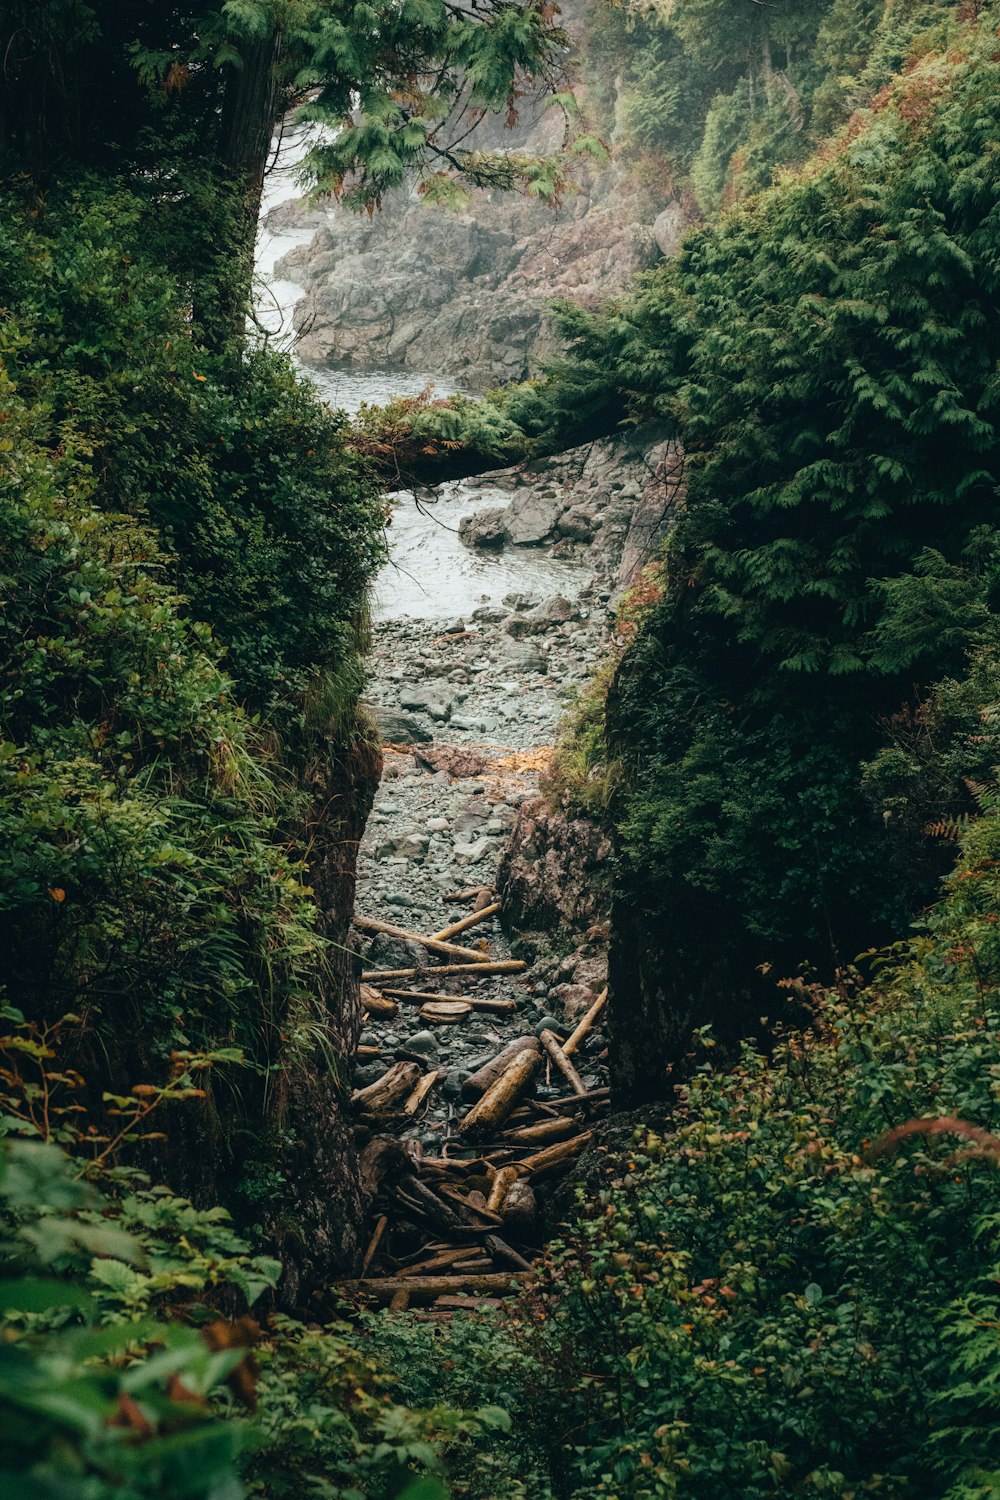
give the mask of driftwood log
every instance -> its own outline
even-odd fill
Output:
[[[545,1028],[540,1034],[540,1041],[554,1063],[570,1084],[576,1094],[583,1096],[587,1094],[587,1089],[572,1063],[565,1053],[555,1033]]]
[[[352,1105],[374,1115],[388,1113],[407,1096],[411,1093],[421,1075],[421,1067],[416,1063],[401,1061],[393,1064],[379,1080],[363,1089],[357,1090],[352,1094]]]
[[[537,1123],[518,1127],[512,1130],[507,1130],[502,1137],[502,1143],[517,1146],[541,1145],[564,1139],[577,1133],[580,1127],[570,1116],[562,1116],[543,1120]]]
[[[409,1116],[414,1116],[421,1105],[433,1088],[441,1074],[439,1070],[433,1070],[425,1075],[416,1085],[403,1106],[403,1114]]]
[[[589,1131],[547,1147],[535,1154],[524,1159],[521,1164],[523,1170],[530,1178],[537,1179],[566,1166],[588,1146],[594,1137]]]
[[[505,1069],[486,1091],[459,1124],[460,1134],[470,1139],[483,1138],[493,1132],[508,1116],[531,1086],[541,1065],[541,1051],[525,1049],[513,1056]]]
[[[367,1013],[376,1016],[391,1018],[398,1014],[399,1006],[395,999],[387,998],[372,986],[368,984],[361,984],[360,989],[361,1004]]]
[[[434,942],[442,942],[447,941],[474,926],[482,923],[500,912],[502,903],[496,902],[471,913],[463,918],[449,925],[432,935]]]
[[[443,999],[424,1002],[421,1006],[419,1013],[420,1017],[431,1024],[457,1024],[465,1020],[472,1014],[473,1008],[468,1001],[449,999]]]
[[[468,1099],[478,1099],[501,1076],[514,1057],[525,1051],[532,1052],[541,1057],[541,1045],[534,1036],[520,1036],[509,1043],[502,1051],[471,1074],[462,1084],[462,1096]]]
[[[588,1034],[607,1003],[609,989],[605,988],[594,1003],[583,1017],[573,1032],[563,1045],[563,1052],[568,1055],[573,1053]]]
[[[339,1289],[347,1295],[356,1294],[374,1298],[384,1303],[390,1302],[399,1293],[406,1293],[412,1300],[431,1301],[444,1294],[463,1292],[486,1296],[510,1293],[533,1278],[533,1272],[518,1271],[495,1274],[463,1274],[432,1276],[365,1278],[341,1283]]]
[[[361,977],[363,983],[376,983],[387,980],[422,978],[426,976],[435,978],[445,975],[474,973],[478,976],[502,973],[521,973],[528,967],[524,960],[488,960],[487,955],[482,955],[482,962],[452,964],[436,966],[416,966],[391,970],[367,971]]]
[[[494,1176],[486,1206],[489,1211],[502,1216],[505,1202],[511,1189],[521,1175],[518,1167],[508,1166],[498,1170]]]
[[[416,943],[432,952],[474,963],[485,962],[489,956],[479,949],[469,949],[414,932],[377,919],[355,915],[353,922],[355,927],[362,931],[389,936],[398,939]]]

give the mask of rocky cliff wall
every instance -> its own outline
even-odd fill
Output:
[[[627,286],[635,274],[676,249],[686,221],[684,211],[666,188],[634,172],[619,154],[615,122],[615,78],[601,76],[602,58],[581,58],[582,39],[591,0],[571,0],[561,17],[577,49],[568,69],[597,80],[611,113],[608,163],[599,165],[581,156],[573,189],[554,207],[511,193],[474,191],[466,210],[457,212],[425,204],[414,187],[392,193],[372,218],[331,205],[311,212],[300,203],[282,204],[268,219],[269,228],[313,228],[312,242],[294,248],[278,263],[278,274],[306,289],[293,314],[300,356],[306,362],[364,369],[405,369],[444,376],[474,391],[527,376],[557,347],[550,310],[553,300],[566,299],[590,309]],[[504,132],[495,121],[485,121],[465,144],[539,154],[559,149],[564,127],[560,111],[524,100],[516,128]],[[578,90],[586,108],[588,89],[585,81]]]

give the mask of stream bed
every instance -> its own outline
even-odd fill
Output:
[[[484,551],[467,546],[458,533],[464,516],[510,503],[511,489],[487,477],[392,496],[388,562],[375,586],[373,645],[366,699],[386,745],[384,773],[359,852],[356,908],[360,915],[425,935],[441,930],[470,907],[447,899],[461,890],[493,891],[505,842],[524,802],[536,796],[562,714],[606,649],[609,640],[608,583],[577,558],[560,557],[543,545]],[[411,1116],[396,1115],[376,1128],[434,1160],[461,1150],[462,1087],[472,1070],[516,1037],[553,1029],[564,1035],[578,1017],[553,1012],[549,984],[525,973],[435,977],[434,960],[416,943],[388,935],[359,935],[366,972],[424,969],[418,988],[458,998],[504,1003],[503,1013],[475,1010],[458,1024],[428,1024],[415,1003],[400,1003],[395,1016],[368,1015],[354,1084],[359,1090],[378,1082],[401,1057],[436,1075],[432,1087]],[[263,286],[257,320],[290,348],[291,312],[300,289],[272,277],[276,262],[308,229],[267,230],[267,212],[296,192],[295,169],[307,142],[293,132],[269,180],[257,263]],[[352,413],[363,403],[419,393],[427,384],[446,394],[455,386],[432,375],[306,368],[305,372],[328,403]],[[603,1085],[602,1036],[597,1031],[578,1065],[588,1089]],[[495,916],[469,933],[499,961],[511,955]],[[556,1098],[567,1086],[558,1075],[542,1084],[540,1096]]]

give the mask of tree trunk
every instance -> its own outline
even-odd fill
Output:
[[[208,347],[220,352],[242,342],[252,299],[255,243],[265,175],[274,130],[281,112],[279,69],[282,36],[276,28],[262,38],[248,41],[243,52],[243,66],[231,69],[223,99],[219,164],[221,201],[211,265],[206,267],[205,288],[194,314]]]

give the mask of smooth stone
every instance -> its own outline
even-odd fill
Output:
[[[440,1044],[434,1034],[429,1030],[420,1030],[406,1040],[405,1046],[408,1050],[429,1056],[437,1056],[440,1051]]]

